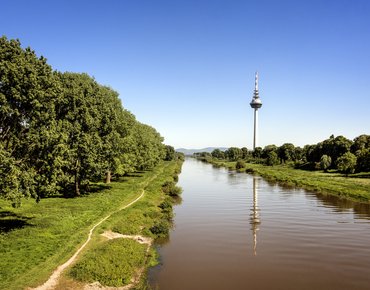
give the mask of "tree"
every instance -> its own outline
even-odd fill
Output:
[[[164,160],[169,161],[173,160],[175,157],[175,151],[174,147],[170,146],[171,145],[166,145],[166,154]]]
[[[333,135],[328,139],[324,140],[322,143],[321,154],[330,156],[333,162],[334,165],[338,157],[342,156],[344,153],[349,152],[351,147],[353,143],[352,141],[342,136],[333,137],[335,136]]]
[[[278,149],[277,146],[272,144],[273,145],[268,145],[263,148],[261,157],[264,158],[268,158],[268,156],[270,152],[275,152],[276,154]]]
[[[3,175],[7,166],[10,174],[4,179],[0,180],[1,194],[12,200],[14,204],[18,204],[21,196],[31,196],[38,198],[54,192],[58,189],[57,180],[62,171],[57,159],[53,157],[54,154],[58,155],[59,148],[58,143],[59,138],[64,138],[58,135],[58,125],[55,121],[55,107],[60,91],[58,80],[44,57],[38,57],[31,48],[22,49],[19,40],[9,40],[5,37],[0,37],[0,141],[2,154],[5,161],[2,165]],[[12,185],[8,184],[12,178]]]
[[[295,160],[295,147],[293,144],[289,143],[286,143],[279,147],[278,148],[277,152],[279,159],[283,162],[294,160]]]
[[[123,108],[117,92],[108,87],[99,85],[90,75],[66,72],[62,73],[53,71],[44,57],[39,57],[29,48],[23,49],[18,40],[9,40],[5,37],[0,37],[0,196],[12,201],[14,205],[19,205],[21,197],[34,197],[38,200],[43,197],[69,192],[73,184],[75,196],[80,195],[81,190],[88,190],[88,182],[105,179],[108,184],[112,176],[125,174],[137,170],[149,169],[165,158],[169,160],[175,157],[174,147],[162,145],[163,139],[155,129],[136,120],[134,115]]]
[[[225,153],[219,149],[218,148],[214,149],[211,153],[212,157],[218,159],[224,159],[225,157]]]
[[[332,134],[329,138],[315,145],[306,145],[303,149],[302,157],[307,161],[313,163],[320,162],[322,156],[325,155],[330,156],[332,160],[331,167],[335,166],[337,158],[343,155],[344,153],[349,152],[353,143],[352,141],[342,136],[334,137]]]
[[[356,153],[359,150],[370,149],[370,135],[366,135],[364,134],[355,138],[353,143],[351,147],[351,151],[352,153]]]
[[[130,113],[123,109],[122,105],[117,92],[108,87],[103,86],[99,86],[97,91],[96,102],[100,112],[99,129],[98,134],[102,144],[98,153],[100,157],[99,162],[101,169],[95,173],[97,173],[97,178],[101,178],[101,175],[105,175],[105,182],[110,184],[111,176],[116,174],[121,175],[125,173],[125,165],[122,156],[124,153],[124,139],[130,134],[131,128],[136,120]]]
[[[320,168],[326,172],[327,172],[327,171],[330,166],[332,162],[331,157],[327,155],[323,155],[320,160]]]
[[[242,159],[246,160],[247,158],[251,156],[251,152],[245,147],[243,147],[241,148],[242,154]]]
[[[261,147],[257,147],[253,150],[252,155],[254,158],[261,158],[262,156],[262,149]]]
[[[18,207],[20,203],[22,197],[29,197],[31,194],[30,190],[33,186],[34,180],[34,171],[30,170],[25,164],[17,162],[15,158],[11,156],[11,154],[5,150],[1,144],[0,145],[0,189],[1,197],[11,201],[13,207]]]
[[[277,153],[274,151],[269,151],[267,154],[266,163],[267,165],[272,166],[279,164],[279,159]]]
[[[357,160],[356,171],[361,172],[370,172],[370,149],[363,149],[361,150],[357,150],[356,154],[357,156]]]
[[[243,154],[241,149],[236,147],[231,147],[225,151],[225,156],[231,161],[236,161],[240,159],[241,159]]]
[[[163,139],[157,131],[152,127],[148,125],[137,122],[134,127],[132,133],[135,148],[136,164],[136,170],[146,170],[154,167],[161,160],[165,157],[165,147],[162,143]]]
[[[67,137],[65,141],[66,150],[64,170],[67,175],[73,178],[75,192],[75,196],[79,196],[81,191],[81,185],[87,185],[92,178],[101,175],[103,168],[100,156],[103,142],[99,132],[101,128],[102,115],[100,106],[104,101],[98,99],[102,96],[98,93],[99,85],[91,77],[86,74],[68,73],[59,74],[60,80],[63,86],[63,95],[57,107],[57,120],[62,123],[62,131]]]
[[[319,162],[322,155],[324,155],[322,152],[322,143],[319,143],[315,145],[305,145],[303,149],[303,154],[306,161],[312,163]]]
[[[346,152],[346,153],[339,157],[336,162],[337,167],[339,171],[346,174],[347,175],[354,172],[356,165],[356,163],[357,159],[355,155],[349,152]]]

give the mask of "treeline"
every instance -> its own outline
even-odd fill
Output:
[[[123,175],[132,172],[151,168],[163,159],[171,160],[175,155],[174,147],[163,145],[163,139],[155,129],[136,120],[134,115],[123,108],[117,92],[108,87],[98,84],[93,78],[86,74],[67,72],[63,73],[53,70],[44,57],[39,57],[29,48],[23,49],[19,41],[1,37],[0,42],[0,196],[10,200],[16,205],[20,202],[20,198],[32,196],[37,199],[61,194],[78,196],[83,192],[89,190],[89,182],[105,179],[108,184],[112,176]]]
[[[258,147],[253,151],[243,148],[232,147],[224,151],[216,149],[210,153],[204,152],[195,154],[196,157],[207,158],[223,159],[231,161],[241,161],[265,164],[271,166],[281,164],[291,164],[296,168],[310,170],[322,170],[326,171],[330,169],[339,171],[347,174],[357,172],[370,172],[370,135],[361,135],[352,140],[350,140],[342,136],[335,137],[332,135],[327,139],[315,145],[305,145],[303,148],[297,147],[290,143],[286,143],[280,146],[273,145],[269,145],[263,148]]]

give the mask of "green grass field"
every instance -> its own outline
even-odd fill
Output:
[[[104,217],[129,203],[141,194],[142,190],[146,189],[144,197],[134,205],[113,215],[95,230],[92,241],[81,254],[83,258],[89,252],[100,252],[106,241],[98,235],[108,229],[126,234],[140,234],[155,237],[149,230],[161,217],[161,209],[157,207],[165,197],[161,190],[162,184],[168,180],[173,180],[174,172],[182,165],[177,162],[164,162],[153,170],[126,177],[109,185],[99,184],[100,190],[89,195],[71,199],[57,198],[44,199],[38,204],[33,200],[24,200],[21,207],[14,209],[5,200],[0,200],[0,289],[23,289],[30,286],[34,287],[43,283],[57,266],[68,260],[81,244],[85,242],[90,228]],[[133,247],[139,252],[132,255],[131,260],[127,259],[127,263],[137,263],[142,264],[143,258],[142,247]],[[64,275],[68,276],[70,272],[68,269]],[[110,251],[110,255],[114,255],[114,251]],[[122,243],[131,243],[131,241]]]
[[[369,173],[355,174],[350,175],[347,177],[342,174],[333,172],[325,173],[321,171],[306,171],[293,168],[289,166],[280,165],[276,166],[268,166],[257,164],[246,163],[246,167],[238,170],[240,172],[246,172],[259,175],[271,181],[275,181],[287,186],[294,186],[317,192],[324,194],[330,194],[360,202],[370,202],[370,182]],[[221,161],[217,160],[213,160],[210,162],[216,166],[223,166],[235,170],[236,162]]]

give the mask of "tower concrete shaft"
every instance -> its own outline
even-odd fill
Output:
[[[262,103],[259,97],[258,84],[258,72],[256,72],[255,77],[255,87],[253,97],[251,102],[250,105],[254,110],[254,131],[253,146],[253,150],[255,150],[255,149],[258,145],[257,140],[258,142],[258,109],[262,107]]]
[[[255,149],[258,145],[257,146],[258,142],[258,109],[254,109],[254,131],[253,146],[253,150],[255,150]]]

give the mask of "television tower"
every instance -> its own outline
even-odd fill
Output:
[[[250,105],[254,110],[254,134],[253,145],[253,149],[254,151],[257,146],[258,128],[258,110],[260,107],[261,109],[262,103],[259,97],[258,84],[258,72],[256,72],[255,77],[255,87],[253,97],[251,103],[250,101]]]

